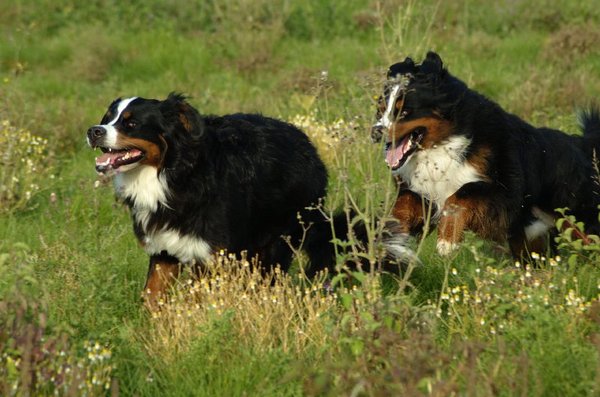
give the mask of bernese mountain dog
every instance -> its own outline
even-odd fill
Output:
[[[399,193],[393,211],[404,233],[420,234],[427,218],[437,229],[437,252],[446,256],[457,248],[466,229],[484,238],[508,244],[515,259],[534,251],[542,253],[549,248],[547,237],[559,215],[555,209],[566,208],[580,221],[585,223],[587,232],[599,232],[598,209],[600,202],[600,189],[597,168],[597,156],[600,151],[600,112],[595,106],[581,113],[580,120],[583,136],[573,136],[548,128],[536,128],[514,115],[503,110],[500,106],[474,90],[448,72],[438,54],[430,51],[420,65],[408,58],[389,67],[383,93],[378,102],[376,121],[371,131],[373,140],[378,141],[385,137],[385,161],[399,182]]]
[[[318,207],[326,194],[328,179],[326,168],[306,135],[293,125],[257,114],[236,114],[221,116],[202,116],[181,94],[171,94],[164,100],[147,99],[136,97],[114,100],[99,124],[87,130],[87,142],[93,148],[101,148],[102,154],[96,158],[97,173],[113,177],[116,193],[130,208],[135,235],[151,259],[144,290],[149,300],[156,300],[180,272],[182,263],[200,266],[210,264],[214,255],[222,250],[236,254],[246,251],[248,258],[256,258],[265,269],[278,265],[285,271],[291,264],[294,250],[301,248],[307,253],[310,262],[309,277],[322,269],[331,269],[335,266],[334,232],[338,238],[345,239],[351,231],[353,238],[364,241],[366,234],[360,227],[348,230],[345,213],[338,215],[331,224]],[[380,239],[388,257],[401,256],[405,252],[401,235],[390,232]]]

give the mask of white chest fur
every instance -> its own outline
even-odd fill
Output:
[[[201,238],[185,235],[181,235],[177,230],[164,228],[160,230],[147,233],[144,239],[144,249],[149,255],[158,254],[163,251],[167,252],[178,259],[182,263],[189,263],[202,262],[206,263],[212,255],[212,251],[208,243]]]
[[[143,242],[145,251],[151,255],[158,254],[165,251],[183,263],[191,263],[195,261],[205,262],[209,260],[212,253],[210,246],[205,240],[199,237],[181,234],[174,225],[163,225],[158,229],[148,230],[148,224],[153,213],[157,211],[160,204],[168,208],[167,200],[169,195],[169,190],[165,173],[157,174],[156,168],[148,166],[141,166],[130,171],[116,175],[114,181],[116,192],[122,198],[131,200],[134,221],[140,225],[144,233]]]
[[[155,167],[144,165],[131,170],[127,172],[117,174],[114,178],[114,184],[118,197],[130,199],[133,203],[134,207],[151,211],[156,211],[158,207],[159,203],[167,206],[168,188],[166,177],[164,173],[158,174]]]
[[[434,210],[439,211],[444,205],[445,201],[465,184],[484,180],[475,167],[465,161],[465,152],[471,141],[465,136],[454,136],[427,150],[420,150],[413,154],[401,168],[395,171],[409,187],[413,191],[429,200],[435,205]]]

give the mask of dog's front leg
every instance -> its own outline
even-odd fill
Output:
[[[500,196],[493,191],[487,189],[485,184],[468,184],[447,199],[444,205],[438,227],[438,233],[437,250],[440,255],[448,255],[457,249],[464,236],[464,231],[469,229],[482,238],[497,241],[506,241],[508,220],[507,210],[499,201],[494,199]]]
[[[462,240],[464,231],[470,220],[469,207],[471,206],[464,200],[460,200],[452,195],[446,202],[442,210],[442,214],[438,226],[438,235],[436,248],[439,254],[443,256],[447,256],[456,250]]]
[[[421,196],[407,189],[401,189],[399,193],[395,204],[392,210],[393,217],[399,221],[399,230],[403,233],[414,235],[422,233],[425,217],[425,209],[424,202]]]
[[[181,265],[177,259],[177,258],[164,254],[150,256],[149,268],[143,294],[144,299],[147,305],[151,307],[156,307],[161,298],[164,298],[168,289],[179,275],[181,271]]]

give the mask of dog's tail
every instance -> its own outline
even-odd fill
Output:
[[[589,153],[595,152],[596,157],[600,158],[600,108],[597,106],[590,106],[589,108],[580,112],[578,116],[580,127],[583,133],[586,148],[591,152]]]
[[[387,222],[379,232],[374,231],[370,234],[367,225],[361,221],[356,221],[354,213],[341,212],[328,219],[321,213],[321,219],[313,219],[307,230],[303,244],[303,248],[309,257],[310,267],[304,271],[308,277],[313,277],[317,272],[326,269],[334,272],[340,255],[347,266],[355,269],[359,264],[364,271],[376,266],[387,270],[394,271],[410,263],[420,263],[416,254],[408,245],[409,235],[399,232],[397,223]],[[375,244],[370,255],[354,255],[359,252],[366,253],[368,244]]]

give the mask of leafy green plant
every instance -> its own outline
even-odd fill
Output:
[[[33,275],[31,264],[36,258],[28,254],[28,247],[18,244],[10,253],[0,255],[0,270],[7,271],[7,255],[12,255],[11,270],[14,274],[13,284],[0,290],[0,394],[6,396],[51,395],[72,396],[118,394],[112,375],[114,368],[111,347],[96,341],[85,340],[80,346],[72,341],[67,332],[53,330],[49,324],[47,303],[40,295],[41,284]]]
[[[556,238],[557,245],[560,250],[565,252],[564,256],[567,258],[567,262],[572,266],[581,265],[597,264],[600,263],[600,236],[593,234],[586,234],[584,223],[577,220],[573,215],[569,215],[566,209],[560,209],[558,210],[562,217],[557,220],[556,226],[560,232]]]

